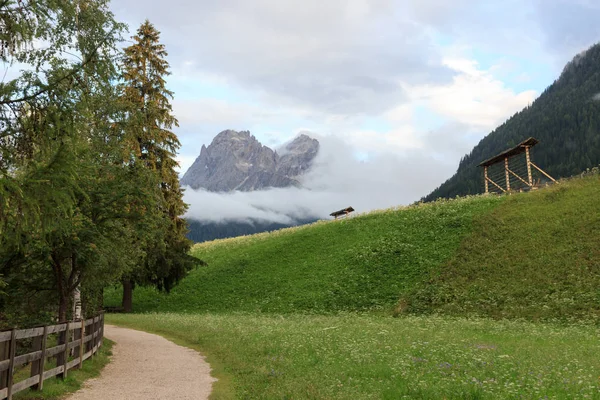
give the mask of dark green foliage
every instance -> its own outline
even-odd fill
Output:
[[[120,139],[110,135],[110,120],[115,117],[113,80],[117,77],[114,63],[115,47],[123,26],[114,20],[105,0],[87,0],[79,2],[33,1],[9,1],[0,4],[3,26],[9,29],[1,59],[8,62],[18,61],[28,66],[16,79],[0,85],[0,253],[0,271],[7,281],[6,296],[0,300],[1,324],[34,324],[44,321],[52,311],[61,320],[67,318],[73,290],[79,286],[92,291],[113,280],[128,266],[135,249],[127,248],[131,243],[131,230],[127,220],[134,215],[120,209],[135,193],[137,185],[124,181],[126,177],[112,155]],[[125,257],[114,257],[120,250]],[[34,41],[45,41],[44,47]]]
[[[188,254],[192,242],[185,237],[187,230],[187,223],[182,217],[187,208],[182,198],[183,194],[176,171],[177,163],[174,156],[181,143],[171,129],[179,124],[172,114],[171,100],[174,94],[166,88],[165,78],[170,74],[164,45],[159,42],[160,34],[149,21],[144,21],[133,38],[134,44],[124,49],[122,81],[120,85],[120,102],[127,118],[119,127],[128,149],[124,152],[124,162],[130,165],[145,169],[153,174],[157,181],[156,189],[157,207],[148,211],[156,226],[153,230],[145,231],[139,245],[144,252],[137,267],[124,277],[127,288],[129,282],[145,285],[151,284],[162,290],[169,291],[198,261]],[[128,311],[130,306],[126,293],[123,304]]]
[[[0,58],[7,62],[20,62],[29,66],[15,80],[0,84],[0,275],[7,283],[0,299],[0,327],[36,325],[56,317],[60,320],[70,318],[77,288],[81,289],[86,311],[91,314],[101,305],[103,287],[137,270],[141,259],[151,260],[152,269],[142,278],[168,290],[196,260],[187,254],[190,245],[185,236],[185,222],[179,217],[185,210],[174,166],[174,152],[178,145],[177,138],[167,129],[177,122],[170,115],[170,106],[161,96],[154,96],[155,103],[147,102],[143,112],[134,112],[130,104],[119,100],[116,44],[121,41],[122,25],[115,21],[106,0],[56,1],[8,1],[0,2],[0,24],[5,28],[0,36],[5,46],[0,49]],[[145,162],[134,163],[137,155]]]
[[[285,224],[270,222],[263,222],[255,221],[251,223],[241,222],[229,222],[223,223],[209,222],[205,222],[187,219],[189,230],[187,237],[194,242],[199,243],[219,239],[236,237],[277,230],[285,228],[307,224],[315,222],[315,219],[300,220],[292,224]]]
[[[533,104],[513,116],[483,139],[471,152],[461,159],[457,173],[426,197],[424,201],[430,201],[440,198],[451,198],[459,195],[483,193],[483,169],[476,166],[481,162],[513,146],[530,137],[536,137],[541,143],[532,149],[533,161],[555,178],[568,177],[600,163],[600,97],[596,97],[600,92],[600,43],[587,50],[585,54],[576,56],[565,68],[559,79],[549,86]]]

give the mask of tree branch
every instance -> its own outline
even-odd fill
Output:
[[[59,84],[65,80],[73,76],[83,69],[86,65],[93,61],[99,50],[108,40],[108,39],[114,30],[109,33],[101,43],[95,48],[90,57],[89,57],[82,63],[67,74],[59,79],[51,85],[50,84],[34,93],[20,98],[8,100],[4,100],[0,101],[0,106],[12,104],[30,100],[34,99],[39,96],[54,89]]]

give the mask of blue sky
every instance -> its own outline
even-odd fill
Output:
[[[558,77],[565,63],[577,54],[600,40],[600,2],[593,0],[453,0],[252,0],[172,0],[168,2],[133,0],[117,0],[112,6],[117,18],[129,23],[133,32],[146,17],[162,32],[161,39],[167,45],[172,72],[167,84],[175,92],[174,109],[181,125],[177,132],[182,143],[179,158],[183,171],[193,162],[203,144],[208,145],[215,135],[225,129],[249,130],[265,145],[278,146],[303,131],[341,140],[347,145],[350,156],[370,162],[393,159],[396,179],[411,180],[415,174],[414,165],[421,165],[433,171],[420,177],[396,201],[406,203],[425,195],[453,173],[460,158],[483,137],[510,116],[529,104]]]

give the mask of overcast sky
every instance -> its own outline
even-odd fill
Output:
[[[565,63],[575,55],[600,40],[600,0],[262,0],[113,0],[112,7],[118,19],[128,23],[132,32],[147,17],[161,32],[173,73],[168,79],[168,87],[175,92],[174,111],[182,126],[176,131],[182,143],[179,159],[183,172],[194,161],[203,145],[224,129],[250,130],[263,144],[276,147],[303,131],[309,131],[318,136],[342,141],[353,165],[369,171],[385,165],[380,181],[393,179],[396,189],[385,203],[404,204],[421,198],[455,172],[459,159],[498,124],[533,101],[559,75]],[[358,178],[355,191],[366,184]],[[364,207],[373,208],[382,205],[373,203]]]

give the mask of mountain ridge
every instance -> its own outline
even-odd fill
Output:
[[[276,187],[280,188],[301,185],[299,179],[310,167],[319,150],[319,142],[305,134],[298,135],[294,140],[283,147],[282,155],[262,144],[248,131],[225,130],[217,134],[209,146],[203,145],[199,155],[181,179],[181,184],[196,189],[203,189],[214,192],[250,191]]]

